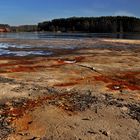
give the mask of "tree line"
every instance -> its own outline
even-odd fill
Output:
[[[9,32],[10,30],[10,26],[7,24],[0,24],[0,32]]]
[[[31,32],[38,31],[38,26],[36,25],[23,25],[19,26],[11,26],[11,31],[14,32]]]
[[[31,32],[38,31],[38,26],[36,25],[27,25],[15,26],[11,26],[7,24],[0,24],[0,29],[2,30],[3,29],[7,29],[7,32]]]
[[[0,28],[8,28],[11,27],[7,24],[0,24]]]
[[[4,28],[9,29],[6,31],[17,32],[31,32],[40,31],[59,32],[79,32],[98,33],[108,33],[127,32],[140,32],[140,19],[135,17],[119,16],[113,17],[115,16],[108,16],[104,17],[77,17],[65,18],[55,19],[51,21],[47,21],[39,23],[37,24],[39,25],[30,25],[14,26],[10,26],[7,24],[0,24],[0,29]]]
[[[38,26],[38,31],[43,31],[60,32],[81,32],[98,33],[104,33],[109,32],[107,33],[125,32],[140,32],[140,20],[139,18],[123,16],[119,16],[115,17],[111,16],[106,16],[108,17],[77,17],[65,18],[55,19],[51,21],[47,21],[39,23]]]

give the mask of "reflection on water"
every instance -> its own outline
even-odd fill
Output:
[[[97,38],[95,37],[104,38],[112,38],[129,39],[138,39],[139,41],[140,37],[140,34],[138,33],[127,33],[121,34],[105,33],[42,33],[34,32],[36,33],[29,32],[31,33],[2,33],[0,34],[0,38],[7,38],[24,39],[54,39],[58,38],[65,39],[73,39],[90,38]]]
[[[106,33],[102,34],[98,34],[76,33],[39,33],[35,32],[37,33],[2,33],[0,34],[0,38],[4,38],[23,39],[27,39],[44,40],[57,39],[61,38],[63,40],[69,40],[71,41],[76,39],[80,40],[84,38],[98,38],[96,37],[103,38],[115,38],[134,39],[140,39],[140,34],[110,34]],[[33,46],[26,44],[21,44],[3,43],[0,42],[0,56],[27,56],[31,55],[40,56],[44,55],[47,56],[54,54],[54,49],[61,51],[62,50],[72,50],[79,47],[78,45],[74,44],[66,44],[58,46],[59,45],[51,45],[43,46],[41,45],[37,46]]]
[[[76,46],[69,44],[71,45],[54,45],[56,46],[50,45],[45,45],[45,46],[40,44],[39,46],[29,45],[25,44],[21,44],[7,43],[0,43],[0,56],[26,56],[31,55],[40,56],[44,55],[42,56],[48,56],[54,54],[54,50],[60,50],[58,51],[67,50],[74,50],[74,49],[79,47],[75,45]]]
[[[0,43],[0,56],[22,56],[37,55],[41,55],[39,56],[46,55],[44,56],[52,55],[52,52],[44,50],[33,50],[32,46],[24,45],[20,45],[5,43]],[[24,48],[30,48],[30,50],[23,50],[21,49],[26,49]],[[15,50],[10,50],[13,49]]]

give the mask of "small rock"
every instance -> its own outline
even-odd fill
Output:
[[[19,135],[24,136],[28,136],[30,134],[28,133],[23,133],[22,132],[18,133]]]
[[[95,107],[95,108],[95,112],[97,115],[98,111],[97,107]]]
[[[10,106],[12,106],[12,103],[10,102],[6,102],[5,105]]]
[[[88,121],[92,120],[88,118],[83,118],[82,120]]]
[[[109,134],[107,131],[103,130],[99,130],[99,133],[100,131],[103,135],[108,136]]]
[[[121,88],[121,87],[117,85],[115,85],[112,87],[116,90],[122,89]]]
[[[90,130],[86,132],[90,133],[88,134],[96,134],[96,132]]]
[[[76,63],[76,60],[65,60],[64,63],[71,64]]]
[[[121,108],[121,110],[127,112],[128,110],[128,108],[124,106],[124,107]]]

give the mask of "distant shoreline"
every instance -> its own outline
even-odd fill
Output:
[[[3,32],[27,32],[40,31],[59,32],[73,32],[96,33],[117,33],[136,32],[140,32],[140,19],[135,17],[121,16],[104,16],[100,17],[76,17],[64,18],[54,19],[50,21],[45,21],[41,22],[36,25],[25,25],[15,26],[11,26],[7,24],[0,24],[0,31]]]
[[[95,38],[114,39],[118,39],[135,40],[140,40],[140,33],[71,33],[73,32],[68,33],[64,33],[50,32],[12,32],[8,33],[0,33],[0,38],[5,38],[26,39],[42,39],[40,40],[45,39],[77,39],[90,38],[94,39]]]

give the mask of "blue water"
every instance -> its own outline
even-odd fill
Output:
[[[140,39],[140,34],[95,34],[77,33],[39,33],[35,32],[37,33],[2,33],[0,34],[0,38],[5,38],[20,39],[25,40],[23,39],[42,40],[60,39],[69,40],[73,40],[87,38],[116,38],[133,39]],[[79,46],[73,46],[69,45],[59,46],[60,47],[56,46],[32,46],[27,44],[28,45],[10,43],[6,43],[0,42],[0,56],[28,56],[32,55],[37,56],[48,56],[53,54],[53,49],[65,49],[69,50],[77,48]],[[47,49],[45,50],[41,50],[43,49],[40,49],[45,47]],[[40,48],[37,50],[32,49],[34,48],[38,48],[36,47]]]
[[[23,32],[25,33],[2,33],[0,34],[0,38],[6,38],[23,39],[54,39],[58,38],[65,39],[73,39],[90,38],[112,38],[129,39],[135,39],[140,40],[140,34],[138,33],[129,33],[121,34],[105,33],[37,33],[39,32],[31,33],[33,32],[29,33]]]
[[[20,45],[8,43],[0,43],[0,56],[30,56],[28,55],[42,56],[42,55],[44,56],[48,56],[53,54],[54,53],[50,51],[38,50],[32,50],[33,46],[25,45]],[[31,49],[29,51],[19,50],[21,49],[26,49],[24,48],[28,49],[27,48]],[[15,49],[13,52],[13,49],[12,52],[10,48]],[[16,50],[17,48],[18,50]]]

